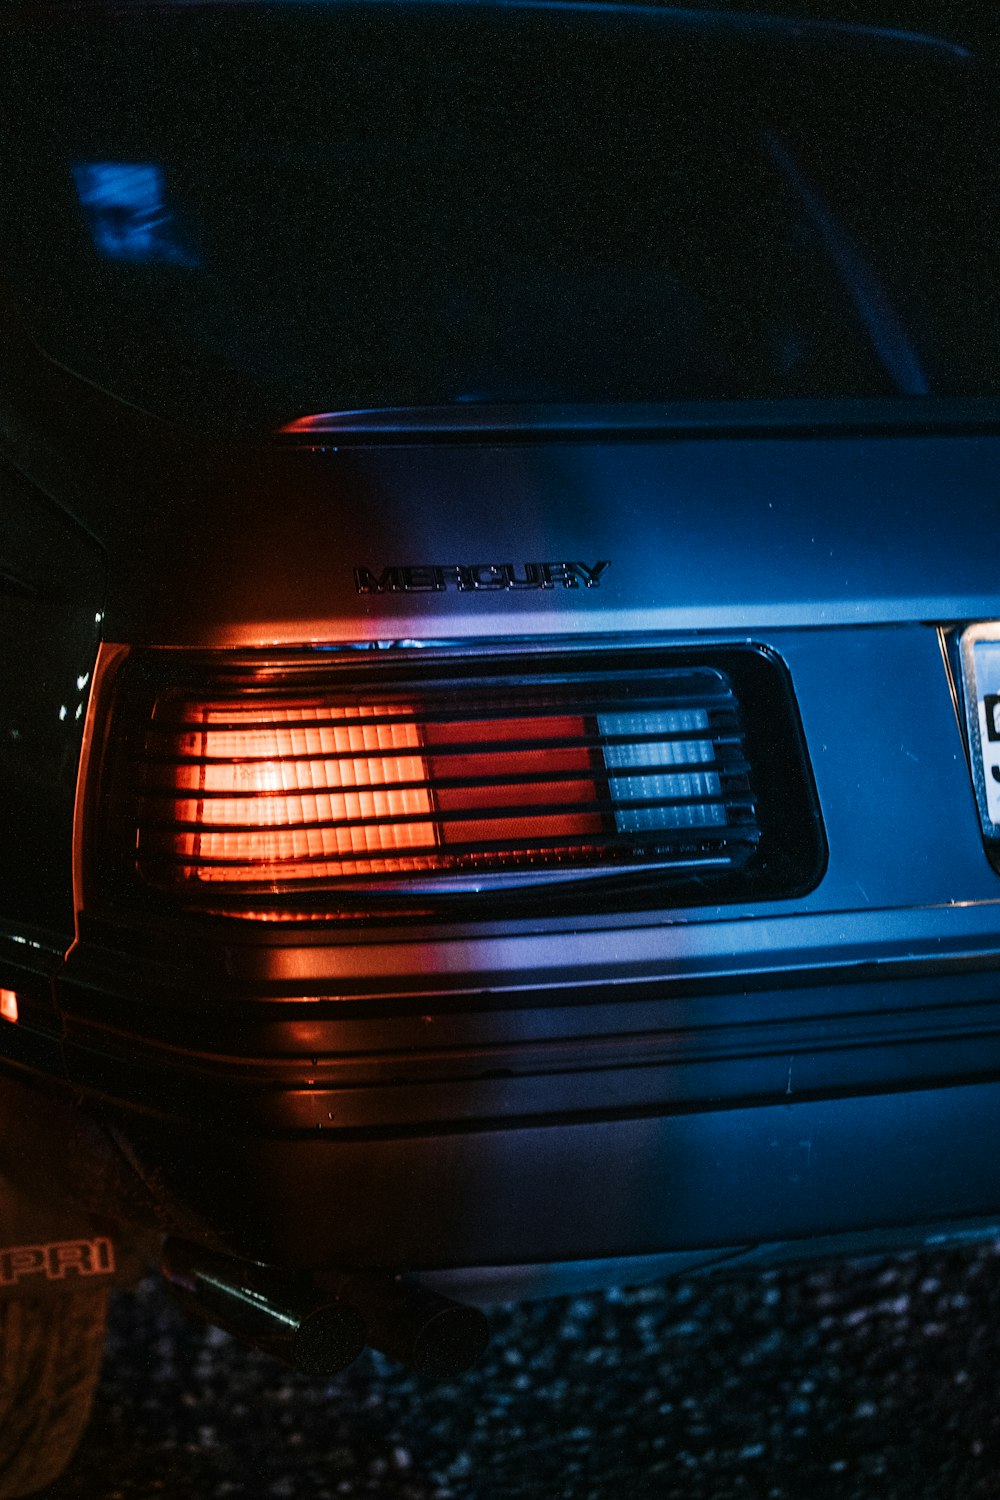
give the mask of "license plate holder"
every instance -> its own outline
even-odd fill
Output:
[[[1000,842],[1000,623],[973,625],[963,632],[961,639],[961,658],[966,719],[972,776],[984,835],[988,840]]]

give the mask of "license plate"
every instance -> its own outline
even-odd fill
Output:
[[[972,772],[983,829],[988,838],[1000,839],[1000,624],[971,626],[962,636],[961,649],[966,716],[971,754]]]

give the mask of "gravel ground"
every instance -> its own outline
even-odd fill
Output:
[[[490,1353],[475,1371],[446,1385],[426,1386],[371,1354],[331,1383],[310,1382],[182,1316],[155,1281],[116,1299],[109,1336],[105,1377],[91,1429],[68,1475],[44,1493],[51,1500],[207,1500],[211,1497],[292,1497],[297,1500],[374,1496],[395,1500],[743,1500],[827,1500],[961,1500],[1000,1497],[1000,1409],[996,1355],[1000,1313],[1000,1242],[975,1249],[702,1279],[498,1310]]]

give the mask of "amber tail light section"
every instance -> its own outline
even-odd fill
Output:
[[[180,678],[133,668],[108,755],[106,795],[115,815],[111,854],[119,891],[158,893],[207,912],[262,919],[318,919],[381,903],[450,896],[525,891],[540,884],[596,888],[603,879],[647,876],[707,884],[734,877],[757,857],[763,835],[741,701],[731,676],[717,666],[575,659],[451,664],[412,653],[393,653],[393,663],[321,657],[190,663]]]

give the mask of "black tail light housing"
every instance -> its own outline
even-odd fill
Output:
[[[591,910],[765,899],[802,894],[818,881],[826,858],[820,818],[786,670],[771,652],[749,645],[690,651],[658,649],[460,655],[444,650],[182,653],[137,650],[122,658],[112,693],[109,732],[92,786],[98,787],[84,860],[85,899],[112,906],[166,907],[258,921],[322,921],[362,914],[422,914],[445,907],[491,916],[510,909]]]

